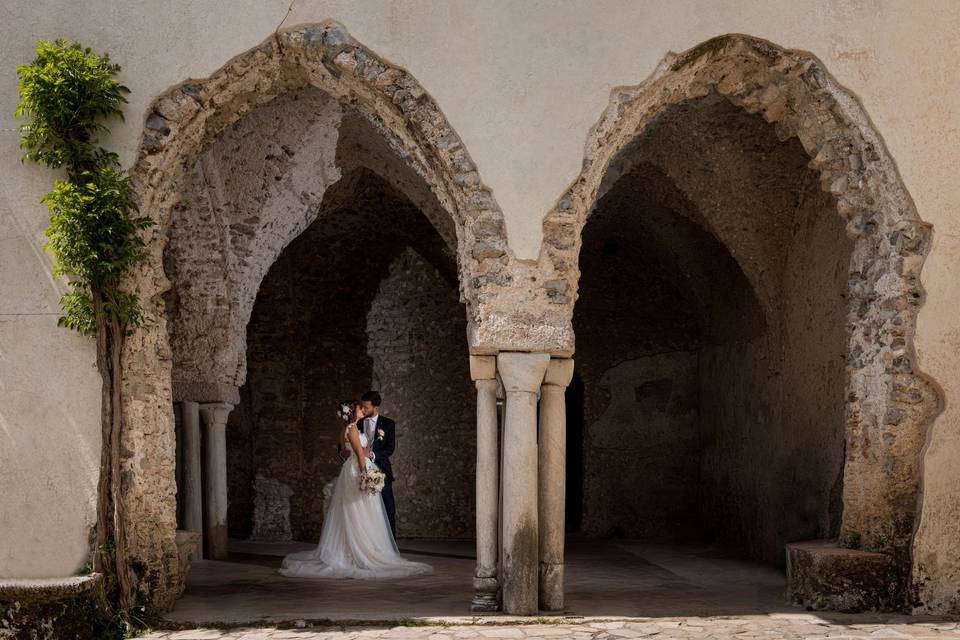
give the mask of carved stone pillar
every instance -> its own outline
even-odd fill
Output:
[[[183,519],[182,526],[184,530],[196,533],[198,537],[198,543],[191,559],[198,559],[203,556],[203,506],[201,461],[200,405],[196,402],[183,400],[180,404],[182,426],[181,459],[183,467],[181,476],[182,486],[178,487],[183,505],[182,515]]]
[[[228,553],[226,451],[225,430],[229,414],[233,407],[232,403],[203,403],[199,410],[204,422],[206,435],[205,458],[206,482],[204,496],[205,500],[207,557],[216,560],[226,560]]]
[[[538,503],[539,523],[539,600],[540,608],[547,611],[561,611],[564,607],[564,552],[565,530],[566,440],[566,424],[565,391],[573,377],[574,363],[572,359],[553,359],[549,362],[541,390],[539,434],[539,499]]]
[[[474,584],[475,594],[470,609],[480,612],[490,612],[499,610],[499,583],[497,573],[498,562],[499,504],[499,451],[498,444],[496,360],[495,356],[470,356],[471,377],[475,381],[477,392],[476,514],[476,530],[477,562]]]
[[[500,353],[497,358],[497,367],[506,392],[506,401],[503,452],[502,577],[503,611],[515,615],[535,615],[538,611],[538,521],[537,394],[550,359],[548,354],[514,353]]]

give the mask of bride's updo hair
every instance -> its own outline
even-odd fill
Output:
[[[341,419],[348,423],[352,421],[356,409],[360,403],[355,400],[347,400],[339,403],[337,414]]]

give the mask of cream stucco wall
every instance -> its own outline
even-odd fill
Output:
[[[566,1],[476,0],[437,2],[295,0],[284,26],[333,18],[346,26],[354,37],[380,55],[410,71],[432,95],[462,138],[506,216],[511,247],[521,257],[535,257],[539,250],[541,217],[579,171],[587,132],[605,107],[612,86],[640,83],[668,51],[679,52],[720,33],[741,32],[816,54],[840,82],[859,96],[887,144],[922,217],[935,225],[934,246],[923,273],[928,299],[919,319],[918,362],[944,389],[945,410],[934,425],[926,460],[925,501],[917,556],[932,572],[944,602],[960,581],[960,415],[960,333],[955,314],[960,291],[960,182],[956,178],[960,157],[960,3],[949,0],[829,1],[776,0]],[[91,344],[56,328],[57,292],[41,249],[45,212],[37,201],[52,177],[38,167],[20,165],[13,113],[17,100],[14,65],[30,60],[34,39],[64,37],[110,53],[124,68],[122,78],[132,91],[127,121],[116,125],[111,143],[131,163],[146,106],[158,93],[187,78],[207,76],[233,56],[261,42],[283,19],[291,0],[113,1],[7,0],[0,4],[0,487],[0,575],[68,574],[80,563],[96,473],[98,391]]]

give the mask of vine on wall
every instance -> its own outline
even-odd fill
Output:
[[[125,273],[146,257],[140,232],[153,224],[150,218],[139,216],[131,184],[116,155],[97,144],[99,135],[109,132],[103,121],[121,116],[128,89],[117,80],[120,66],[76,43],[39,40],[34,61],[17,67],[20,100],[15,115],[29,119],[20,129],[20,144],[26,160],[65,172],[65,179],[56,180],[52,191],[41,198],[50,210],[47,249],[54,255],[54,274],[67,280],[69,291],[60,299],[64,314],[58,324],[96,338],[98,369],[102,378],[101,429],[102,433],[101,460],[98,485],[96,539],[93,554],[93,570],[104,575],[103,605],[106,611],[118,610],[126,625],[136,599],[136,578],[126,557],[125,506],[120,483],[120,439],[124,424],[121,408],[121,354],[125,337],[144,320],[138,298],[122,288]]]

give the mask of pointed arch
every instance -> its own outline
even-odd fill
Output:
[[[712,39],[681,54],[668,56],[649,79],[636,86],[614,88],[609,105],[588,136],[581,174],[544,219],[540,266],[564,281],[563,288],[575,293],[580,275],[578,265],[582,232],[596,204],[617,179],[638,167],[628,159],[630,147],[673,111],[693,102],[715,97],[743,112],[759,116],[775,130],[778,140],[799,142],[818,178],[820,189],[833,198],[852,248],[845,296],[847,326],[845,428],[846,447],[841,540],[858,542],[867,550],[890,554],[897,560],[901,578],[908,574],[910,549],[920,491],[920,456],[929,423],[939,406],[935,384],[916,368],[913,341],[918,310],[924,299],[919,275],[929,246],[930,226],[921,220],[883,142],[857,98],[838,84],[811,53],[784,49],[758,38],[735,34]],[[759,298],[775,294],[753,279]],[[572,319],[573,303],[566,306]]]
[[[128,283],[143,302],[147,323],[128,339],[123,357],[127,429],[123,464],[128,492],[131,551],[140,587],[160,609],[170,607],[182,588],[184,568],[177,548],[174,467],[175,444],[172,402],[178,391],[171,379],[175,353],[171,346],[167,308],[173,296],[194,296],[193,307],[212,317],[194,332],[192,370],[173,381],[189,383],[193,400],[232,400],[245,374],[244,331],[258,286],[272,261],[319,213],[323,192],[341,177],[335,157],[323,148],[325,134],[337,135],[348,116],[377,132],[389,149],[371,151],[363,164],[376,172],[387,151],[398,160],[394,168],[417,176],[427,187],[407,196],[421,205],[455,257],[469,326],[478,322],[478,296],[484,292],[483,272],[509,260],[504,219],[489,189],[484,186],[464,144],[427,91],[405,70],[389,63],[353,39],[342,25],[331,21],[294,27],[280,32],[228,62],[206,79],[186,81],[156,98],[147,113],[137,159],[131,173],[142,213],[157,222],[147,241],[147,259]],[[235,226],[193,258],[199,276],[185,288],[172,281],[169,260],[175,260],[177,242],[190,243],[188,227],[178,236],[173,231],[192,181],[211,182],[202,165],[204,154],[249,117],[298,93],[309,94],[316,109],[304,114],[315,126],[300,130],[314,144],[299,171],[318,170],[314,195],[261,190],[275,201],[288,200],[268,217],[253,215],[232,222]],[[217,191],[203,184],[204,198],[215,199]],[[216,217],[217,203],[207,202],[204,210]],[[221,176],[219,185],[227,184],[230,176]],[[278,163],[288,162],[280,152]]]

